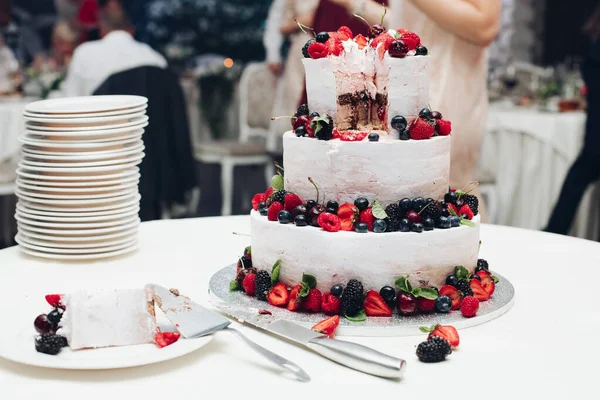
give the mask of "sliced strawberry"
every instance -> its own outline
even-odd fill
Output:
[[[269,304],[279,307],[286,306],[289,300],[289,294],[286,285],[280,282],[273,286],[269,292],[267,298]]]
[[[366,47],[368,43],[368,39],[361,34],[358,34],[355,38],[354,36],[354,40],[357,44],[360,51],[361,50],[365,47]]]
[[[395,39],[394,37],[389,34],[389,33],[386,32],[379,35],[372,40],[370,44],[370,47],[375,48],[373,49],[377,48],[380,43],[383,43],[382,47],[384,48],[384,51],[387,51],[390,45]]]
[[[476,273],[481,279],[481,284],[483,288],[488,294],[491,297],[495,290],[495,283],[490,272],[485,270],[481,270]]]
[[[339,139],[343,141],[347,141],[351,142],[356,141],[361,141],[365,139],[368,135],[368,132],[356,131],[339,131],[335,128],[333,131],[333,138],[335,139]]]
[[[289,295],[289,298],[287,308],[290,311],[295,311],[299,309],[301,305],[302,301],[302,297],[299,296],[299,293],[302,289],[302,284],[301,286],[300,284],[293,287]]]
[[[340,220],[341,224],[341,230],[348,231],[354,231],[354,226],[356,222],[358,215],[358,208],[354,204],[350,203],[345,203],[339,206],[337,214]]]
[[[448,341],[450,345],[454,348],[458,347],[460,343],[459,335],[456,329],[452,326],[435,325],[430,329],[430,333],[428,338],[435,336],[441,337],[447,341]]]
[[[65,308],[61,301],[63,296],[62,294],[49,294],[44,297],[48,304],[49,304],[53,307],[60,308],[64,310]]]
[[[372,211],[372,207],[368,207],[368,208],[360,212],[359,219],[360,223],[365,223],[368,225],[368,229],[369,231],[373,231],[373,225],[375,221],[375,217],[373,215]]]
[[[265,193],[265,197],[267,200],[271,196],[273,192],[273,189],[274,188],[270,187],[265,191],[264,195]]]
[[[336,329],[339,324],[340,320],[340,315],[335,315],[333,316],[321,321],[312,327],[314,331],[325,334],[331,338],[333,338]]]
[[[392,311],[380,294],[377,291],[371,290],[367,292],[364,303],[364,310],[367,316],[375,316],[388,317],[392,316]]]
[[[342,27],[338,28],[337,32],[341,40],[344,40],[351,39],[354,37],[353,33],[349,27],[345,26],[340,26]],[[344,37],[347,39],[342,39],[342,37]]]
[[[456,310],[460,308],[462,302],[462,298],[461,293],[459,290],[454,287],[449,285],[446,285],[441,287],[438,294],[449,297],[452,301],[452,305],[451,310]]]
[[[447,206],[450,213],[450,215],[460,215],[458,214],[458,210],[457,208],[454,204],[448,203]]]
[[[259,203],[264,202],[266,201],[266,197],[264,193],[257,193],[259,194],[255,194],[252,200],[253,211],[254,210],[258,210],[258,207]]]
[[[160,332],[155,335],[155,341],[159,348],[163,348],[172,344],[178,341],[180,337],[180,333],[178,332]]]
[[[471,288],[473,292],[473,296],[479,300],[480,301],[484,301],[489,300],[490,296],[484,288],[481,283],[479,279],[472,278],[469,283]]]
[[[325,43],[329,55],[336,56],[337,56],[341,55],[344,50],[344,48],[340,39],[332,37],[330,37]],[[309,46],[309,50],[310,52],[310,48]]]
[[[459,209],[458,214],[460,215],[465,214],[470,221],[474,216],[474,214],[473,212],[468,204],[465,204]]]
[[[328,48],[324,43],[315,42],[310,45],[307,50],[309,54],[312,59],[318,59],[326,57],[329,53]]]
[[[322,295],[322,299],[321,308],[324,313],[328,315],[335,315],[339,314],[341,306],[341,302],[339,298],[334,296],[329,292],[327,292]]]

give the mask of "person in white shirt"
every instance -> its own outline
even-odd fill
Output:
[[[70,97],[91,95],[107,78],[116,73],[142,66],[153,66],[163,68],[167,68],[167,62],[163,56],[147,45],[136,41],[133,37],[133,26],[118,0],[107,0],[99,10],[99,18],[100,32],[102,39],[82,44],[76,48],[62,89],[63,94]]]

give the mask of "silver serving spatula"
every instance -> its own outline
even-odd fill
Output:
[[[168,319],[173,323],[182,336],[186,338],[195,338],[211,334],[219,331],[226,330],[235,333],[237,336],[254,350],[273,363],[292,372],[298,380],[306,382],[311,380],[309,375],[302,369],[294,363],[272,352],[250,340],[240,332],[235,329],[230,327],[231,321],[220,314],[204,307],[192,301],[188,298],[180,295],[174,290],[170,290],[155,284],[149,284],[145,286],[154,291],[156,303],[165,314]]]

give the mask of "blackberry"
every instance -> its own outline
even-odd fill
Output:
[[[464,279],[459,279],[455,286],[458,290],[462,292],[464,296],[472,296],[473,292],[471,288],[468,280]]]
[[[266,301],[268,293],[271,288],[271,278],[269,273],[265,270],[262,270],[257,273],[255,284],[256,286],[256,299]]]
[[[400,228],[400,220],[403,215],[401,210],[399,204],[393,203],[386,207],[385,211],[388,216],[386,220],[387,224],[387,231],[392,232],[397,232]]]
[[[473,213],[473,214],[477,215],[478,213],[478,209],[479,203],[478,198],[474,195],[468,194],[466,194],[462,196],[463,203],[468,205]]]
[[[364,291],[362,283],[355,279],[351,279],[346,286],[343,291],[341,298],[341,310],[343,315],[354,316],[363,308],[364,296]]]
[[[66,338],[62,336],[53,334],[43,334],[35,338],[35,347],[36,351],[42,353],[51,355],[55,355],[59,353],[64,346],[65,348],[68,344]]]
[[[306,58],[310,58],[310,54],[308,53],[308,49],[310,45],[316,42],[316,40],[315,39],[311,39],[306,42],[302,49],[302,53],[305,59]]]
[[[252,260],[250,256],[246,255],[244,255],[238,259],[237,266],[237,268],[252,268]]]
[[[284,200],[287,193],[288,192],[284,190],[280,190],[275,192],[272,194],[272,202],[279,202],[283,205],[284,204]]]
[[[298,108],[296,113],[295,116],[297,117],[303,115],[308,115],[309,113],[309,109],[307,104],[301,104]]]
[[[257,272],[256,268],[243,268],[237,273],[236,277],[236,281],[237,280],[240,286],[241,286],[246,275],[251,274],[256,274]]]
[[[484,270],[489,271],[489,266],[488,262],[484,259],[478,259],[477,264],[477,268],[479,268],[479,270]]]
[[[439,202],[435,201],[432,199],[427,199],[426,202],[426,206],[421,213],[421,215],[423,219],[427,218],[431,218],[433,221],[437,221],[442,214],[442,208]],[[416,210],[419,211],[421,210]]]
[[[440,337],[434,336],[424,342],[420,343],[417,347],[416,354],[420,361],[425,362],[439,362],[445,360],[446,356],[452,353],[451,347],[449,343],[444,339]]]

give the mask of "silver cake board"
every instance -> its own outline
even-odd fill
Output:
[[[419,326],[430,326],[436,324],[451,325],[458,329],[462,329],[485,323],[497,318],[509,311],[514,302],[515,291],[513,286],[504,276],[494,273],[499,279],[492,297],[487,301],[480,303],[480,307],[476,316],[471,318],[464,318],[459,310],[444,314],[436,313],[411,316],[403,316],[396,313],[391,317],[368,317],[364,322],[352,322],[342,317],[336,333],[339,336],[360,336],[364,337],[407,336],[422,335]],[[209,284],[209,294],[210,302],[217,308],[241,322],[254,320],[261,318],[276,320],[280,319],[288,320],[309,328],[328,316],[322,313],[291,312],[284,308],[272,306],[265,301],[261,301],[240,291],[230,292],[229,284],[236,274],[236,265],[232,264],[216,272],[211,278]],[[268,310],[272,315],[260,315],[258,310]]]

